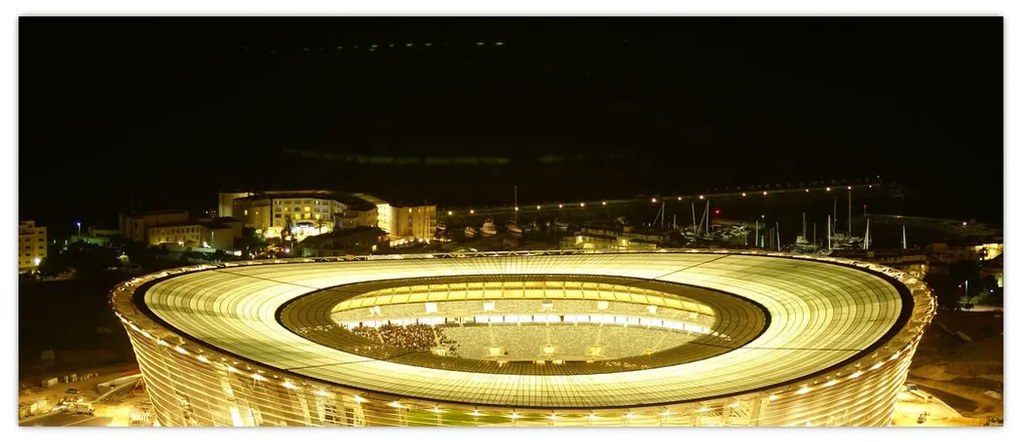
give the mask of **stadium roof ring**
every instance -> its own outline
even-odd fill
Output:
[[[935,300],[923,283],[911,275],[874,264],[825,257],[724,250],[673,250],[641,253],[519,252],[272,260],[194,266],[136,278],[115,288],[110,301],[130,336],[161,425],[869,425],[886,425],[915,347],[935,311]],[[367,348],[352,334],[327,332],[339,315],[374,307],[416,303],[487,302],[514,299],[562,299],[587,302],[651,306],[701,312],[712,325],[693,344],[615,360],[536,367],[395,351],[391,348]]]

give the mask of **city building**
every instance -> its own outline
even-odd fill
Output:
[[[256,233],[266,238],[285,238],[283,232],[288,231],[290,236],[299,241],[306,237],[330,232],[342,226],[343,216],[346,206],[338,200],[343,197],[334,192],[318,190],[306,191],[272,191],[260,192],[250,196],[235,198],[233,202],[233,217],[240,220],[244,227],[254,229]]]
[[[345,208],[341,218],[341,224],[339,228],[343,229],[347,229],[359,227],[380,227],[379,216],[380,212],[376,205],[360,197],[350,195],[341,197],[340,202]]]
[[[234,248],[235,228],[226,224],[214,222],[208,223],[185,223],[148,227],[148,244],[154,246],[172,244],[188,248],[205,248],[229,250]]]
[[[148,232],[148,228],[152,227],[181,224],[189,222],[189,212],[186,210],[162,210],[160,211],[152,211],[140,214],[126,214],[122,213],[119,218],[119,229],[123,234],[125,238],[138,242],[145,243],[149,243]]]
[[[389,233],[393,231],[392,220],[392,208],[388,202],[372,195],[361,193],[355,193],[352,196],[369,203],[375,206],[377,219],[376,226]]]
[[[413,241],[430,241],[434,238],[437,224],[437,209],[435,205],[418,205],[394,203],[391,206],[389,238],[391,245]]]
[[[654,250],[669,239],[668,234],[659,232],[636,230],[629,226],[595,226],[591,227],[583,227],[575,235],[565,237],[560,240],[561,249],[612,250]]]
[[[217,216],[222,217],[232,217],[234,204],[233,203],[235,199],[248,197],[254,194],[250,192],[219,192],[218,197],[218,209]]]
[[[19,255],[19,273],[36,271],[42,259],[47,256],[47,228],[42,226],[36,226],[34,221],[28,220],[19,222]]]
[[[831,256],[876,263],[906,272],[920,279],[924,279],[931,270],[928,256],[919,249],[883,249],[873,250],[851,249],[841,249],[832,251]]]

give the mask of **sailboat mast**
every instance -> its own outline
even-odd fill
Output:
[[[851,202],[852,198],[852,192],[851,187],[848,186],[848,217],[847,221],[848,225],[847,237],[853,236],[851,235],[852,225],[852,214],[851,216],[852,208]]]
[[[906,238],[905,223],[902,227],[902,247],[904,250],[907,249],[907,242]]]
[[[776,225],[776,249],[777,251],[781,249],[781,243],[779,229],[779,223],[777,220]]]
[[[708,234],[710,233],[710,209],[709,211],[710,205],[710,201],[706,199],[705,220],[705,233]]]
[[[698,228],[696,220],[696,210],[694,202],[692,202],[691,205],[692,227],[696,228],[695,229],[695,234],[699,233],[698,232]]]
[[[827,219],[827,249],[831,251],[832,223],[831,225],[832,220],[832,216],[828,216]]]
[[[835,228],[837,221],[837,206],[838,196],[834,196],[833,207],[832,219],[831,221],[832,227],[831,225],[833,232]]]
[[[864,239],[864,248],[865,250],[869,250],[870,246],[870,219],[866,219],[866,229]]]

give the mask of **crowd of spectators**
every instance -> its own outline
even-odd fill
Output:
[[[431,352],[434,347],[446,347],[446,353],[452,355],[456,354],[457,346],[456,342],[446,336],[442,329],[430,325],[422,324],[399,325],[385,324],[378,327],[366,327],[361,325],[351,328],[350,332],[362,337],[404,349],[423,352]]]

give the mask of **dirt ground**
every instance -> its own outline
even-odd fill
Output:
[[[907,383],[913,383],[937,396],[965,416],[975,418],[1003,418],[1003,314],[999,312],[951,312],[941,311],[925,334],[914,357]],[[951,332],[962,332],[972,339],[970,343],[942,329],[941,325]]]

